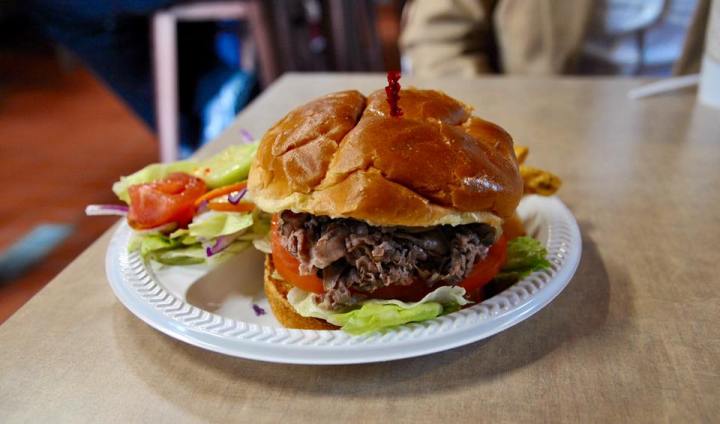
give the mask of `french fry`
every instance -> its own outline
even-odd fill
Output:
[[[525,165],[519,165],[520,173],[524,182],[524,194],[539,194],[545,196],[549,196],[553,194],[558,190],[562,183],[559,177],[547,171]]]
[[[555,193],[560,187],[562,182],[559,177],[547,171],[525,165],[524,164],[529,153],[529,148],[524,146],[515,145],[514,150],[519,166],[521,176],[524,182],[524,194],[537,194],[549,196]]]
[[[514,148],[515,155],[519,164],[523,164],[525,161],[527,157],[529,152],[529,148],[528,147],[515,145]]]

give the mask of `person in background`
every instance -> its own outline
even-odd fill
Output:
[[[155,104],[151,55],[151,18],[155,12],[183,2],[179,0],[138,0],[89,2],[85,0],[31,0],[26,5],[28,14],[47,37],[71,52],[126,103],[149,128],[155,128]],[[181,157],[188,156],[200,145],[218,134],[222,128],[257,91],[254,75],[239,69],[238,22],[184,22],[178,24],[179,116]]]
[[[84,0],[31,0],[26,5],[28,14],[47,37],[70,51],[86,65],[100,78],[152,129],[155,123],[150,52],[150,17],[154,11],[171,5],[175,2],[171,0],[137,0],[125,2],[88,2]]]
[[[577,73],[587,74],[661,75],[694,73],[699,71],[710,0],[531,0],[413,0],[405,6],[403,30],[400,41],[403,71],[419,77],[456,76],[469,77],[492,72],[541,75]]]

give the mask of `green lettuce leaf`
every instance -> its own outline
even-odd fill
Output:
[[[191,236],[188,229],[178,229],[169,235],[169,239],[177,240],[184,245],[191,245],[199,242],[196,237]]]
[[[222,251],[209,258],[207,257],[205,248],[199,243],[189,246],[155,252],[149,256],[150,258],[160,263],[167,265],[189,265],[207,262],[211,265],[217,264],[246,249],[251,246],[251,243],[243,241],[235,241]]]
[[[255,209],[253,213],[253,223],[252,232],[260,237],[263,237],[269,235],[271,226],[271,215],[262,211]]]
[[[464,298],[465,289],[458,286],[442,286],[427,295],[418,302],[410,303],[394,300],[371,299],[362,302],[359,308],[346,312],[337,312],[324,309],[316,303],[313,295],[298,288],[292,288],[288,294],[287,299],[299,314],[306,317],[320,318],[340,327],[345,331],[355,335],[384,330],[396,326],[412,322],[419,322],[432,319],[444,313],[449,313],[470,302]]]
[[[204,262],[205,258],[204,251],[199,243],[189,246],[183,244],[180,238],[172,238],[166,235],[157,234],[136,234],[133,238],[129,246],[129,251],[139,251],[142,257],[146,259],[151,259],[165,264],[174,265],[184,265]]]
[[[152,252],[160,250],[171,249],[180,245],[180,241],[171,239],[165,235],[159,234],[136,234],[131,241],[128,248],[129,251],[139,251],[142,256],[145,257]]]
[[[207,186],[211,189],[224,186],[245,180],[248,176],[250,166],[259,144],[258,142],[247,144],[230,146],[219,153],[205,160],[200,162],[194,172],[195,176],[204,180]]]
[[[234,234],[253,226],[253,216],[251,213],[237,212],[219,212],[211,211],[202,214],[195,217],[193,221],[188,227],[188,235],[194,238],[208,240],[216,238],[220,236]]]
[[[536,271],[546,269],[550,267],[550,262],[546,259],[547,251],[539,241],[526,236],[513,239],[508,243],[507,252],[507,260],[501,271],[496,277],[498,279],[520,279]]]
[[[267,237],[256,238],[251,241],[253,245],[257,250],[266,254],[272,254],[272,248],[270,238],[266,236]]]
[[[266,239],[270,227],[261,223],[256,225],[256,221],[262,221],[268,218],[257,213],[217,212],[211,211],[197,216],[187,229],[179,229],[168,235],[159,233],[145,234],[135,234],[129,245],[129,251],[139,251],[144,258],[168,265],[188,265],[206,262],[213,264],[221,261],[250,247],[257,241]],[[212,246],[218,237],[229,236],[233,240],[231,244],[220,252],[207,258],[206,246]]]
[[[364,304],[361,308],[342,314],[336,315],[333,320],[335,325],[339,325],[345,331],[351,334],[358,335],[405,324],[411,322],[418,322],[433,319],[440,315],[443,311],[443,306],[436,302],[426,302],[409,308],[405,308],[392,304],[382,304],[372,303]]]
[[[181,172],[190,173],[198,167],[197,163],[190,161],[181,161],[165,164],[151,164],[136,172],[128,176],[124,176],[118,181],[113,184],[112,189],[119,199],[130,205],[130,199],[128,193],[128,188],[132,185],[146,183],[161,179],[174,172]]]
[[[188,265],[204,263],[208,258],[206,256],[205,250],[198,242],[197,244],[171,249],[152,252],[148,257],[157,262],[167,265]]]
[[[143,258],[161,263],[167,265],[188,265],[204,263],[206,261],[212,264],[220,262],[246,249],[252,245],[251,241],[242,240],[237,240],[232,243],[222,251],[209,258],[207,256],[205,247],[199,242],[184,244],[189,237],[173,237],[174,233],[170,235],[155,234],[149,235],[135,235],[129,246],[129,251],[139,251]]]

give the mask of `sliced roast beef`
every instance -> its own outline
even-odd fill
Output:
[[[361,221],[350,219],[335,219],[303,213],[286,211],[281,214],[280,229],[282,245],[300,262],[300,274],[317,274],[323,281],[325,292],[322,301],[325,306],[336,309],[351,305],[358,300],[358,292],[370,293],[379,288],[394,285],[406,286],[420,280],[431,286],[458,284],[468,275],[476,261],[484,259],[490,246],[494,240],[494,228],[484,224],[472,224],[456,226],[445,225],[426,229],[411,229],[400,227],[375,227]]]
[[[349,234],[349,227],[340,222],[331,222],[324,228],[322,233],[315,243],[310,252],[310,264],[317,269],[323,269],[328,267],[329,265],[345,256],[345,241]]]

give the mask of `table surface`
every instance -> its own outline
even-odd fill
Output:
[[[114,297],[105,278],[103,260],[110,234],[104,235],[0,328],[0,421],[60,422],[64,421],[125,422],[251,420],[255,422],[310,421],[323,422],[399,420],[404,421],[550,421],[711,422],[720,415],[720,247],[720,112],[697,105],[693,90],[636,101],[627,100],[626,92],[643,81],[628,79],[556,79],[488,78],[473,80],[408,80],[409,85],[441,89],[475,107],[476,114],[505,126],[519,144],[530,146],[529,164],[553,170],[565,181],[559,195],[577,217],[583,236],[583,256],[575,277],[557,299],[530,319],[486,341],[426,357],[376,364],[344,366],[305,366],[269,364],[223,356],[178,342],[152,329],[128,312]],[[259,135],[289,109],[320,94],[353,87],[367,93],[384,85],[383,75],[291,74],[282,78],[247,108],[225,134],[199,154],[207,155],[238,139],[240,127]]]

